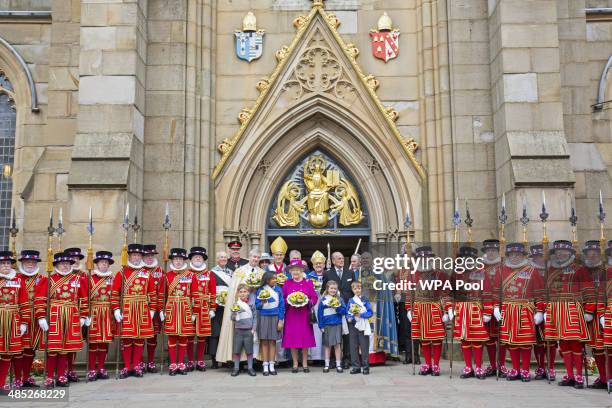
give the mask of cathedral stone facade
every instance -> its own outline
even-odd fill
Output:
[[[0,132],[3,166],[0,202],[1,236],[7,246],[11,207],[19,230],[16,246],[46,249],[50,210],[62,208],[64,227],[63,245],[87,246],[87,223],[90,206],[95,227],[94,248],[119,252],[123,241],[121,226],[127,202],[141,225],[138,240],[162,244],[165,203],[169,203],[171,246],[204,245],[212,252],[235,238],[245,242],[244,249],[266,246],[277,234],[286,236],[298,246],[308,240],[362,238],[372,243],[405,239],[405,213],[409,206],[415,240],[449,241],[456,201],[462,217],[469,202],[475,240],[498,236],[498,214],[504,196],[508,212],[507,239],[521,239],[522,204],[527,202],[530,239],[539,240],[543,231],[538,217],[543,191],[546,197],[550,240],[569,237],[571,207],[577,208],[579,240],[599,238],[598,202],[601,189],[604,206],[612,213],[612,1],[569,0],[0,0]]]

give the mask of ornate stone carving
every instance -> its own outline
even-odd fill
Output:
[[[280,49],[276,51],[275,56],[278,62],[280,62],[288,55],[289,51],[289,47],[285,45],[280,48]]]
[[[386,106],[385,111],[386,116],[390,118],[394,122],[398,120],[399,116],[399,114],[395,108],[391,107],[387,107]]]
[[[373,75],[368,75],[364,77],[364,79],[369,88],[375,91],[377,90],[380,84],[380,81]]]
[[[411,137],[406,139],[403,142],[404,146],[412,153],[414,154],[418,149],[418,143],[414,140],[415,139]]]
[[[224,139],[222,143],[217,146],[218,150],[222,155],[230,151],[234,144],[234,141],[226,138],[227,139]]]
[[[263,77],[265,78],[260,79],[256,85],[256,87],[259,92],[263,92],[264,91],[269,87],[270,83],[270,81],[268,77]]]
[[[253,113],[253,110],[248,108],[243,108],[239,114],[238,117],[238,119],[241,125],[244,125],[250,118]]]

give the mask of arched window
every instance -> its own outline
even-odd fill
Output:
[[[12,198],[12,172],[14,160],[15,137],[16,125],[16,114],[13,88],[9,80],[4,73],[0,71],[0,171],[0,244],[3,249],[8,249],[10,236],[9,232],[11,220],[10,221]]]

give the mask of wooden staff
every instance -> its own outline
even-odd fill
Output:
[[[121,253],[121,259],[122,267],[119,272],[121,277],[119,309],[121,316],[123,316],[124,283],[125,277],[125,273],[124,269],[127,265],[128,257],[128,233],[130,228],[129,213],[129,202],[127,202],[123,225],[121,225],[124,231],[124,242]],[[116,350],[116,365],[115,376],[117,380],[119,377],[119,353],[122,346],[122,340],[123,318],[119,323],[118,338],[118,342]]]
[[[549,269],[548,265],[549,253],[549,241],[547,233],[547,227],[546,223],[549,215],[546,209],[545,193],[542,190],[542,208],[539,216],[542,223],[542,238],[541,242],[543,249],[545,273],[545,298],[546,306],[545,311],[547,311],[550,300],[550,294],[549,289],[551,282],[549,282]],[[549,358],[550,342],[545,340],[545,336],[544,339],[546,346],[546,353],[545,358],[547,382],[548,380],[549,385],[551,381],[548,367],[550,364]],[[546,321],[543,321],[545,330]]]
[[[169,267],[169,243],[168,234],[171,227],[169,209],[168,202],[166,205],[164,220],[162,226],[164,230],[164,241],[162,255],[164,266],[164,270],[162,274],[163,284],[164,285],[163,294],[164,300],[162,304],[160,312],[164,310],[166,305],[167,297],[167,285],[166,272]],[[160,375],[163,374],[165,363],[165,356],[164,349],[165,337],[164,322],[161,322],[161,364]]]
[[[412,252],[411,249],[411,243],[410,230],[412,226],[412,221],[410,211],[410,207],[407,203],[406,211],[406,215],[404,224],[406,228],[406,255],[410,258]],[[412,370],[413,376],[416,375],[415,360],[414,340],[414,336],[412,330],[412,322],[410,322],[411,328],[410,343],[411,341],[411,352]],[[410,301],[411,305],[410,309],[411,313],[414,313],[415,288],[414,290],[410,290],[410,295],[411,299]],[[405,313],[405,311],[400,311],[400,313],[403,312]]]
[[[605,330],[605,316],[608,308],[608,293],[607,270],[607,266],[608,262],[605,247],[606,242],[604,225],[606,216],[604,209],[602,194],[601,189],[599,192],[599,209],[597,218],[598,218],[600,226],[600,249],[602,258],[604,281],[604,300],[605,304],[604,309],[604,326],[601,331]],[[608,348],[604,345],[605,361],[606,373],[610,373],[609,360],[608,356],[609,352]],[[607,391],[609,395],[611,391],[611,383],[609,379],[607,379]],[[597,325],[600,322],[596,322]]]
[[[11,208],[11,226],[9,230],[10,235],[11,239],[11,250],[15,258],[17,257],[16,244],[16,240],[19,230],[16,225],[15,215],[14,208]],[[9,375],[10,387],[13,387],[14,374],[13,367],[12,363],[9,369]]]
[[[456,260],[458,253],[459,227],[461,223],[461,219],[459,211],[458,197],[455,198],[454,211],[452,221],[454,227],[453,234],[452,249],[454,257]],[[450,373],[450,377],[452,380],[453,374],[454,345],[454,321],[449,320],[451,324],[450,359],[449,363]],[[456,305],[455,298],[455,293],[454,289],[451,289],[452,303],[452,307],[454,313]],[[444,305],[441,306],[444,308]]]
[[[53,208],[51,208],[50,213],[50,222],[47,230],[48,234],[47,265],[46,264],[47,279],[46,315],[47,326],[50,322],[50,304],[51,290],[50,292],[51,284],[51,274],[53,271],[53,260],[54,254],[52,244],[53,236],[57,229],[53,225]],[[45,371],[48,363],[48,354],[49,344],[48,340],[49,334],[49,329],[45,333],[45,351],[44,353]],[[56,384],[53,382],[53,388]]]
[[[88,317],[91,323],[93,318],[92,316],[91,287],[92,271],[94,267],[93,260],[93,237],[94,229],[93,224],[92,209],[90,206],[89,211],[89,221],[87,225],[87,229],[89,238],[89,243],[87,251],[86,266],[88,273],[87,291],[88,295]],[[89,365],[90,329],[88,326],[86,332],[87,333],[86,344],[86,358],[87,362],[86,373],[86,382],[90,381],[89,380],[89,372],[91,367]]]
[[[500,257],[499,282],[499,303],[500,315],[503,301],[503,276],[502,276],[504,261],[506,239],[505,238],[505,225],[508,218],[506,210],[505,192],[502,195],[502,203],[499,217],[498,218],[500,225],[499,233],[500,251]],[[496,350],[497,367],[496,376],[496,381],[499,381],[501,372],[500,351],[501,327],[502,323],[501,319],[498,323]]]

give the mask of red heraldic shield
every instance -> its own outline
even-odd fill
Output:
[[[397,57],[399,54],[399,37],[400,33],[399,30],[385,31],[380,31],[372,30],[370,32],[372,48],[372,52],[375,57],[386,62]]]

